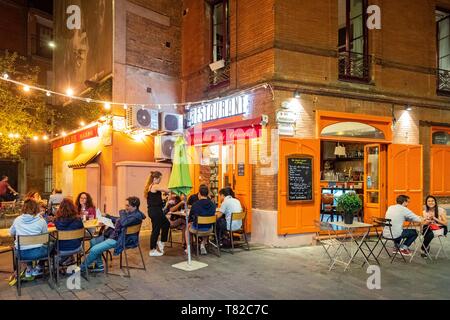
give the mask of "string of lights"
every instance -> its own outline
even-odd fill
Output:
[[[93,99],[74,95],[74,90],[71,88],[67,88],[65,93],[55,91],[11,79],[7,73],[3,73],[0,79],[5,82],[11,83],[21,87],[24,92],[28,93],[33,90],[36,91],[41,92],[47,96],[47,97],[56,96],[89,103],[99,104],[103,105],[106,111],[110,111],[113,106],[122,106],[125,111],[130,107],[152,108],[173,107],[176,109],[181,106],[185,107],[186,110],[189,110],[191,106],[207,104],[216,102],[223,97],[217,97],[213,99],[209,99],[179,103],[146,103],[132,104],[120,102],[113,102]],[[230,95],[228,98],[235,97],[250,93],[262,88],[271,90],[272,100],[274,99],[274,91],[272,86],[268,83],[263,83],[240,91]],[[38,140],[48,141],[49,139],[48,134],[41,135],[34,135],[27,137],[35,141],[40,141]],[[10,139],[19,139],[22,137],[17,133],[9,133],[7,137]],[[84,121],[80,121],[80,126],[83,127],[86,125]],[[60,133],[63,137],[67,135],[64,130]],[[54,135],[59,137],[59,134]],[[1,132],[0,137],[3,135]]]
[[[67,88],[65,93],[54,91],[36,86],[31,85],[11,79],[7,73],[3,73],[0,80],[14,84],[22,88],[26,92],[33,90],[39,91],[45,93],[49,97],[53,95],[63,97],[88,103],[102,104],[105,110],[111,110],[111,107],[115,105],[122,106],[125,110],[129,107],[133,106],[145,108],[146,107],[153,107],[161,109],[163,107],[170,107],[172,106],[176,108],[180,106],[185,106],[188,108],[193,105],[198,105],[211,103],[221,99],[221,97],[210,99],[187,102],[179,103],[136,103],[132,104],[120,102],[112,102],[76,96],[75,97],[73,88]],[[274,95],[272,86],[266,82],[240,91],[231,95],[230,97],[238,96],[249,93],[262,88],[271,90],[272,97]]]

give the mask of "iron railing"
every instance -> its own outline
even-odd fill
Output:
[[[371,57],[372,56],[354,52],[347,51],[343,52],[340,52],[338,57],[339,69],[339,79],[348,80],[355,80],[368,82],[370,79],[370,75]]]
[[[226,63],[224,67],[218,70],[214,71],[210,71],[209,79],[209,83],[211,87],[212,87],[222,84],[220,83],[228,82],[230,78],[230,63]]]
[[[450,94],[450,70],[438,69],[437,70],[437,91],[443,93]]]

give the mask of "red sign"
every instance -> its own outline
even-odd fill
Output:
[[[62,137],[57,140],[53,141],[52,146],[53,149],[57,148],[74,143],[75,143],[98,136],[98,127],[96,124],[95,126],[84,129],[77,132],[75,132],[66,136],[67,137]]]

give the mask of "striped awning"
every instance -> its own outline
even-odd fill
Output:
[[[70,168],[82,168],[93,162],[101,153],[101,151],[92,151],[94,152],[83,153],[79,155],[67,165]]]

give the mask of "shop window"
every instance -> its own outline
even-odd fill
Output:
[[[372,126],[363,123],[357,122],[340,122],[328,126],[323,129],[320,136],[327,137],[345,137],[358,138],[381,139],[385,139],[384,133],[380,130]]]
[[[211,44],[212,52],[211,61],[212,65],[210,77],[210,85],[213,86],[229,81],[230,71],[230,66],[229,59],[230,61],[229,34],[229,0],[215,0],[210,2],[211,6],[211,29],[212,33],[211,38]]]
[[[445,94],[450,94],[450,13],[442,10],[436,10],[435,17],[436,15],[437,42],[437,89],[438,93]]]
[[[368,33],[365,25],[366,17],[367,0],[339,0],[338,5],[338,28],[339,80],[350,80],[369,82],[370,60],[368,53]]]
[[[435,145],[441,145],[450,146],[450,134],[449,132],[441,131],[436,131],[438,132],[433,132],[432,137],[432,144]]]

